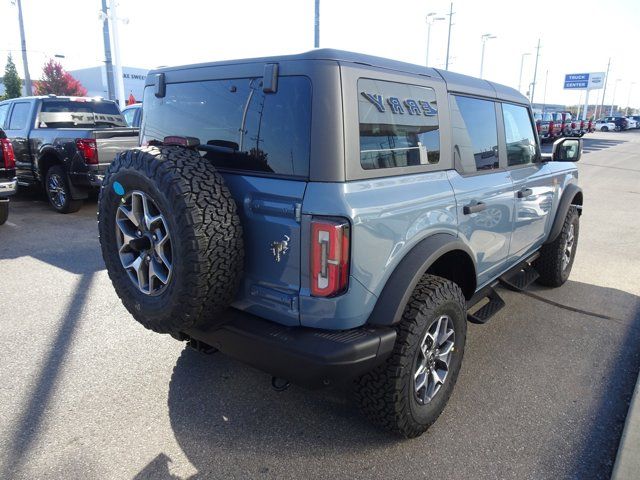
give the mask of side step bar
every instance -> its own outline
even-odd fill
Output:
[[[539,273],[528,263],[524,263],[517,268],[508,272],[499,278],[500,283],[510,290],[521,292],[525,290],[529,285],[539,278]]]
[[[479,293],[482,297],[475,297],[470,301],[473,302],[475,298],[475,305],[485,298],[489,301],[473,313],[467,313],[467,318],[469,322],[479,324],[484,324],[494,315],[505,306],[505,302],[499,295],[492,286],[480,291]]]

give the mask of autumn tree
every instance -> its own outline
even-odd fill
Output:
[[[13,62],[11,54],[9,54],[7,60],[3,81],[5,89],[5,93],[4,98],[8,99],[12,98],[16,98],[21,96],[22,82],[19,76],[14,62]]]
[[[52,94],[56,95],[81,96],[86,96],[87,91],[78,80],[73,77],[70,73],[65,71],[60,63],[50,59],[43,68],[43,75],[41,80],[37,81],[35,87],[35,91],[37,95],[45,95]]]

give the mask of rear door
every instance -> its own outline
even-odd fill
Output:
[[[558,184],[556,176],[548,164],[540,162],[541,156],[532,121],[528,108],[522,105],[502,103],[501,109],[507,153],[507,167],[514,185],[515,195],[515,222],[509,257],[520,257],[533,250],[544,241],[546,231]]]
[[[459,234],[470,247],[475,257],[478,279],[478,286],[482,286],[496,276],[504,266],[509,249],[513,224],[513,211],[514,205],[513,186],[509,173],[500,164],[497,104],[491,100],[451,94],[450,100],[455,169],[447,173],[455,194],[458,214]]]
[[[33,169],[33,161],[29,146],[29,133],[33,125],[33,111],[34,101],[18,101],[13,102],[10,110],[5,133],[12,143],[15,154],[16,172],[18,179],[21,183],[33,183],[35,180]]]
[[[262,80],[263,65],[256,65],[246,78],[211,80],[172,83],[168,73],[165,98],[156,98],[152,86],[146,89],[141,140],[143,144],[172,135],[196,137],[199,141],[201,155],[217,167],[236,202],[243,228],[244,248],[244,269],[243,282],[234,306],[277,322],[292,325],[299,325],[300,259],[300,212],[309,173],[311,98],[311,81],[305,76],[280,76],[276,92],[264,91]],[[231,256],[241,252],[229,252]]]

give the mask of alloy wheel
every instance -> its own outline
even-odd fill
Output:
[[[131,280],[141,293],[154,296],[161,294],[166,288],[170,281],[173,269],[172,242],[167,222],[153,199],[142,191],[133,191],[122,199],[116,213],[116,233],[118,253],[123,267]]]

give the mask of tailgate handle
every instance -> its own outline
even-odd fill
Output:
[[[485,203],[481,202],[474,202],[476,203],[471,203],[463,207],[463,214],[468,215],[468,214],[477,213],[486,210],[487,206]]]
[[[532,189],[528,188],[526,188],[517,192],[517,197],[520,198],[524,198],[533,195],[533,193]]]

